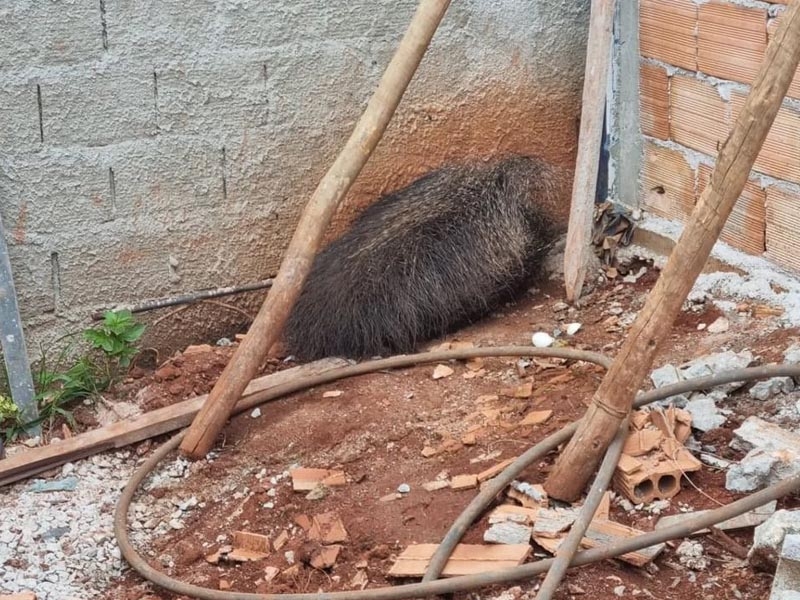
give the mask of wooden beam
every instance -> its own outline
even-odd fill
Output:
[[[180,449],[187,456],[196,459],[202,457],[212,448],[220,431],[247,384],[254,376],[269,350],[277,340],[301,290],[334,212],[380,140],[423,56],[451,0],[421,0],[407,31],[372,97],[342,151],[321,181],[305,207],[274,282],[246,337],[221,375],[181,443]]]
[[[58,443],[25,451],[0,461],[0,487],[70,462],[108,450],[118,448],[185,427],[191,422],[208,396],[202,395],[173,405],[152,411],[74,436]],[[290,383],[347,365],[346,361],[339,359],[324,359],[254,379],[247,387],[244,395],[234,409],[234,413],[239,413],[265,401],[264,395]]]
[[[720,150],[712,176],[656,284],[639,314],[613,364],[605,376],[575,434],[565,448],[544,485],[550,497],[573,502],[582,492],[622,421],[630,410],[635,394],[650,371],[660,342],[667,338],[672,325],[744,187],[752,168],[800,62],[800,4],[795,0],[787,10],[776,34],[768,46],[767,53],[751,91],[729,137]]]
[[[592,0],[587,46],[578,150],[572,193],[571,207],[564,259],[564,274],[567,300],[573,302],[580,297],[586,274],[592,234],[592,224],[605,110],[607,86],[612,50],[612,37],[615,2],[611,0]]]

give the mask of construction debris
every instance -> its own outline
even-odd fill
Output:
[[[309,563],[311,566],[317,569],[327,569],[332,567],[335,565],[342,547],[338,545],[333,545],[329,546],[324,546],[316,549],[311,555]]]
[[[473,474],[465,474],[459,475],[453,477],[450,483],[450,487],[455,490],[470,489],[478,487],[478,476]]]
[[[753,543],[748,558],[749,562],[756,568],[771,572],[775,569],[777,564],[785,537],[790,534],[800,534],[800,510],[778,510],[768,519],[754,529]]]
[[[526,414],[524,418],[520,421],[518,425],[521,426],[537,425],[545,422],[552,416],[553,410],[543,410],[541,411],[532,411]]]
[[[680,564],[695,571],[702,571],[707,569],[710,563],[709,557],[705,556],[704,548],[701,543],[691,540],[685,540],[676,548],[676,553]]]
[[[619,523],[603,520],[592,520],[580,545],[587,548],[606,547],[627,538],[636,537],[644,534],[644,532]],[[666,546],[662,543],[619,556],[618,559],[640,567],[644,566],[658,556]]]
[[[432,375],[432,379],[436,380],[451,376],[455,372],[452,368],[446,365],[440,364],[434,368]]]
[[[509,520],[493,524],[484,532],[483,539],[486,543],[503,544],[525,544],[530,542],[533,529],[532,527],[518,522]]]
[[[498,475],[517,459],[517,457],[511,457],[477,474],[477,478],[479,482],[483,482],[488,480]]]
[[[489,516],[489,523],[492,524],[510,521],[527,525],[534,523],[539,512],[538,508],[529,508],[508,504],[504,504],[495,508]]]
[[[447,480],[436,480],[428,482],[422,484],[423,489],[430,492],[439,490],[445,488],[450,487],[450,482]]]
[[[541,484],[537,484],[533,485],[526,482],[512,481],[506,492],[508,497],[517,501],[525,507],[532,508],[546,507],[548,503],[548,497],[546,492]]]
[[[449,577],[497,571],[517,566],[523,563],[532,550],[529,543],[513,545],[482,545],[460,544],[456,546],[450,558],[443,569],[442,576]],[[416,544],[408,547],[401,553],[388,573],[388,577],[419,577],[423,576],[434,553],[439,544]]]
[[[302,468],[289,470],[294,491],[311,491],[320,484],[327,487],[342,486],[346,485],[345,473],[341,471],[330,470],[326,469]]]
[[[747,392],[753,399],[765,401],[779,394],[784,394],[792,392],[795,388],[794,380],[790,377],[774,377],[769,379],[756,382]]]
[[[244,531],[235,531],[233,534],[233,545],[235,549],[241,549],[255,551],[267,554],[271,551],[271,547],[270,538],[265,535]]]
[[[742,425],[734,431],[734,438],[729,445],[737,450],[747,452],[746,456],[737,464],[731,465],[726,474],[726,489],[737,492],[750,492],[767,486],[800,473],[800,435],[754,416],[746,419]]]
[[[308,532],[309,539],[318,541],[325,545],[343,542],[348,539],[348,534],[343,524],[339,518],[335,513],[330,512],[314,516],[312,520],[312,524]]]
[[[665,410],[637,411],[631,415],[631,432],[626,440],[620,460],[614,476],[615,487],[629,499],[635,503],[649,503],[657,499],[667,499],[675,496],[680,490],[680,480],[683,474],[700,469],[702,464],[682,443],[690,434],[691,417],[684,411],[671,407]]]
[[[771,590],[770,600],[798,600],[800,596],[800,534],[787,534],[784,539]]]
[[[737,353],[729,351],[703,356],[678,366],[668,364],[654,370],[651,374],[651,380],[655,387],[658,388],[689,379],[708,376],[736,369],[747,368],[753,361],[753,354],[748,350]],[[685,393],[665,399],[660,403],[664,406],[674,405],[679,408],[684,408],[689,398]],[[734,382],[715,387],[715,391],[724,395],[736,390],[743,386],[745,382]],[[704,395],[698,391],[690,396]]]
[[[539,510],[534,523],[533,532],[534,538],[556,538],[569,529],[579,514],[580,508],[544,508]]]

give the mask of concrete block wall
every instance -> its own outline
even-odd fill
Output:
[[[763,2],[746,0],[641,0],[638,4],[639,74],[639,134],[643,142],[639,199],[641,207],[660,216],[681,221],[686,219],[707,184],[719,148],[726,138],[745,100],[751,83],[762,61],[768,41],[785,9],[786,1]],[[800,211],[800,77],[798,73],[757,160],[749,181],[721,236],[723,241],[738,249],[753,255],[763,255],[785,268],[800,272]]]
[[[94,308],[195,290],[250,282],[275,274],[301,208],[346,139],[374,89],[415,9],[416,1],[206,0],[100,0],[9,0],[0,5],[0,212],[6,229],[26,331],[36,341],[81,327]],[[449,160],[515,151],[540,154],[568,168],[574,160],[589,1],[567,2],[465,0],[453,3],[384,140],[339,210],[331,235],[341,230],[358,210],[378,196]],[[175,344],[195,340],[204,329],[192,321],[182,333],[169,332]],[[212,328],[223,319],[211,316],[205,324]],[[556,210],[567,214],[567,202]]]

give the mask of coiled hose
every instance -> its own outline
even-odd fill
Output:
[[[725,506],[686,520],[680,524],[621,541],[605,547],[576,552],[580,540],[594,513],[614,471],[622,445],[623,429],[612,444],[590,490],[580,515],[556,557],[493,572],[437,580],[455,547],[471,525],[507,485],[525,468],[569,439],[578,426],[576,422],[547,437],[525,452],[496,477],[489,481],[452,525],[431,561],[422,582],[377,589],[323,593],[263,594],[214,590],[178,581],[151,567],[132,545],[128,536],[127,518],[131,502],[139,486],[167,455],[179,446],[185,432],[178,433],[157,449],[130,478],[117,503],[114,519],[114,532],[122,554],[134,570],[150,582],[174,593],[204,600],[376,600],[402,600],[471,590],[530,578],[551,570],[538,595],[539,600],[550,600],[568,566],[585,565],[684,536],[752,510],[800,489],[800,475],[787,479]],[[429,362],[480,357],[538,356],[587,361],[608,368],[612,360],[601,354],[564,348],[545,349],[509,346],[493,348],[473,348],[399,356],[343,367],[255,394],[236,406],[238,412],[291,393],[344,378],[385,369],[407,367]],[[732,382],[743,382],[780,376],[800,377],[800,365],[781,364],[746,368],[680,382],[641,394],[634,404],[635,408],[682,393],[706,389]]]

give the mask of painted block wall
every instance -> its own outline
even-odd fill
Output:
[[[79,328],[95,308],[202,289],[257,281],[276,272],[301,208],[340,149],[365,106],[408,23],[417,3],[409,0],[354,1],[160,0],[9,0],[0,4],[0,210],[6,229],[27,333],[38,340]],[[445,161],[512,151],[540,154],[565,167],[574,161],[589,1],[466,0],[453,3],[383,142],[346,199],[331,230],[333,236],[367,203]],[[203,333],[196,320],[185,318],[185,339],[191,342]],[[215,316],[204,325],[218,325],[223,317]],[[568,200],[556,210],[567,215]]]
[[[767,44],[785,9],[786,1],[713,0],[706,2],[687,0],[641,0],[638,4],[638,88],[639,134],[642,145],[638,198],[640,207],[659,216],[684,222],[707,184],[720,145],[725,141],[746,98],[751,83],[764,56]],[[743,192],[720,237],[725,243],[752,255],[763,256],[784,268],[800,273],[800,147],[800,78],[797,74]]]

